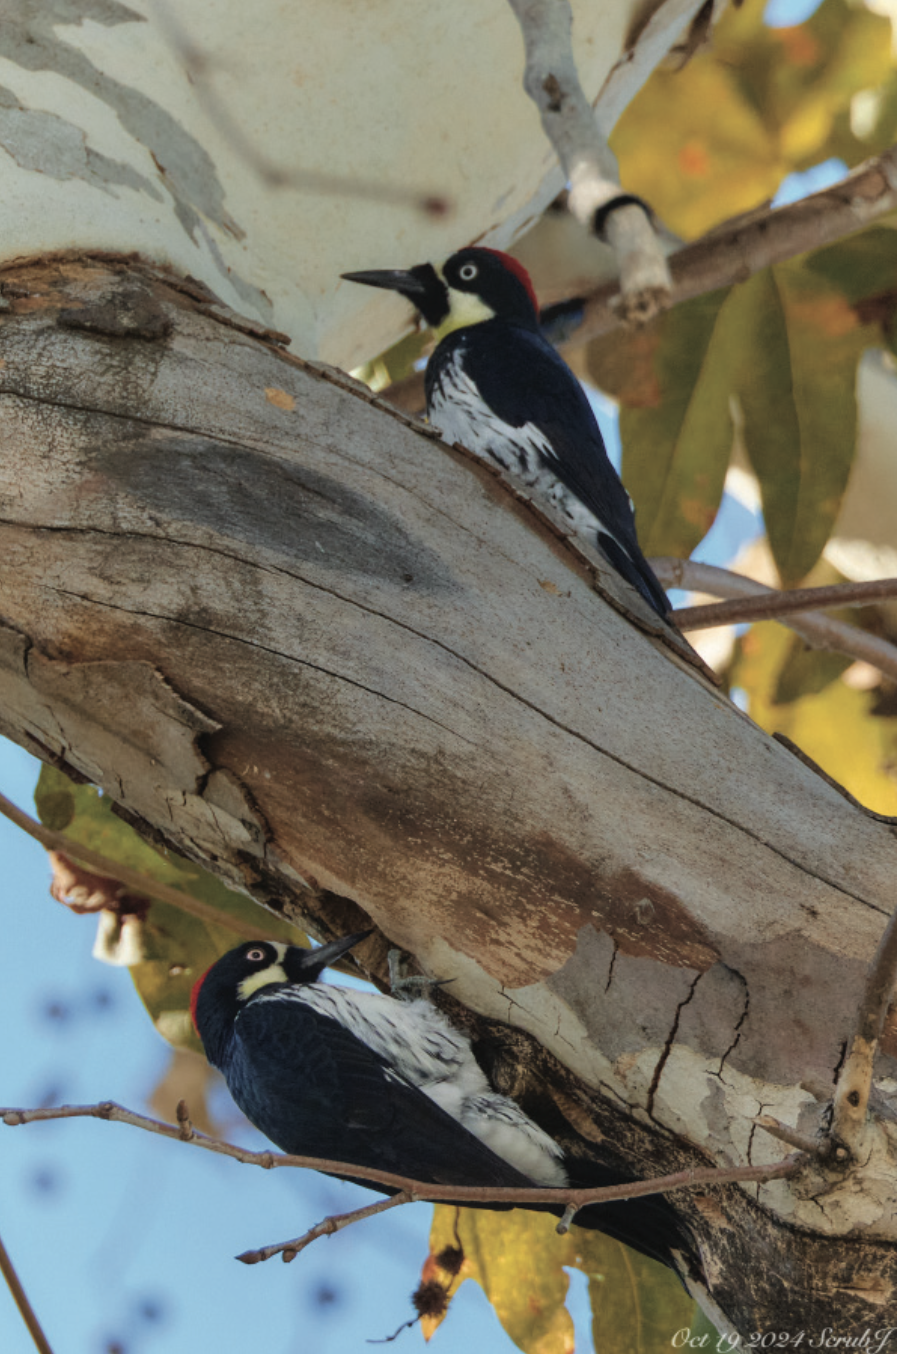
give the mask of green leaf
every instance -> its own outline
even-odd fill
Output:
[[[244,923],[249,934],[256,925],[266,935],[301,944],[304,938],[296,929],[263,909],[249,897],[231,890],[211,874],[170,851],[153,848],[112,811],[112,801],[91,785],[76,785],[55,767],[43,766],[35,792],[35,803],[40,821],[112,860],[191,896]],[[135,986],[159,1033],[175,1046],[202,1050],[189,1021],[189,1000],[193,983],[216,959],[240,942],[234,931],[193,917],[172,905],[154,900],[142,928],[144,960],[128,967]]]
[[[719,507],[732,446],[730,349],[720,338],[730,294],[720,291],[685,302],[664,314],[636,336],[613,335],[590,344],[587,353],[589,372],[598,385],[621,401],[622,477],[634,501],[640,544],[645,554],[688,556],[710,528]]]
[[[855,452],[857,413],[855,391],[857,364],[864,349],[877,341],[874,328],[863,324],[843,293],[799,259],[760,273],[735,291],[734,303],[744,354],[734,385],[743,413],[745,449],[760,484],[765,523],[772,552],[784,585],[792,585],[804,578],[819,558],[838,515]]]
[[[674,1333],[689,1328],[697,1308],[672,1272],[598,1232],[573,1227],[563,1238],[557,1234],[555,1217],[521,1210],[494,1212],[437,1205],[431,1235],[431,1261],[446,1246],[461,1246],[466,1256],[461,1271],[449,1286],[452,1293],[466,1279],[474,1279],[482,1288],[507,1334],[525,1354],[573,1354],[573,1324],[564,1304],[569,1282],[564,1269],[577,1268],[588,1275],[596,1350],[614,1349],[615,1354],[669,1354]],[[429,1339],[439,1322],[434,1320],[424,1330]]]

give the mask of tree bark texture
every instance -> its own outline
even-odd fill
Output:
[[[607,1136],[632,1167],[651,1175],[693,1164],[761,1164],[781,1159],[785,1149],[752,1123],[764,1111],[813,1136],[826,1111],[799,1083],[834,1082],[869,964],[893,904],[894,836],[736,710],[619,578],[474,458],[382,405],[347,376],[300,361],[175,277],[132,260],[70,256],[8,267],[0,275],[0,567],[0,728],[23,746],[98,783],[138,825],[325,937],[371,921],[434,976],[453,979],[447,1004],[491,1044],[496,1082],[519,1090],[535,1077],[585,1139]],[[810,1165],[797,1180],[676,1198],[698,1236],[712,1299],[739,1331],[833,1328],[846,1334],[887,1324],[892,1137],[879,1118],[871,1119],[861,1162],[844,1171]],[[385,947],[371,946],[369,967],[376,972]]]

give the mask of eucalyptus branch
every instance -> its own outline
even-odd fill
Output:
[[[285,1263],[289,1263],[308,1245],[322,1235],[331,1235],[345,1227],[396,1207],[415,1201],[412,1195],[401,1191],[399,1193],[370,1205],[353,1210],[344,1214],[331,1215],[314,1226],[300,1237],[288,1242],[278,1243],[241,1253],[234,1258],[245,1264],[252,1265],[269,1259],[280,1253]]]
[[[0,1119],[8,1126],[63,1118],[90,1117],[121,1122],[234,1159],[268,1169],[283,1167],[313,1169],[329,1174],[363,1180],[397,1190],[400,1194],[385,1203],[324,1220],[303,1237],[239,1256],[244,1263],[252,1263],[289,1250],[295,1254],[316,1237],[338,1230],[358,1219],[407,1202],[455,1202],[461,1204],[501,1203],[507,1205],[557,1204],[573,1206],[574,1212],[593,1204],[640,1197],[685,1188],[733,1183],[760,1183],[792,1177],[801,1169],[805,1157],[795,1154],[772,1166],[692,1168],[654,1179],[590,1189],[540,1187],[524,1188],[437,1185],[386,1171],[334,1160],[266,1151],[254,1152],[199,1132],[192,1126],[185,1101],[178,1104],[176,1125],[164,1123],[109,1101],[88,1105],[26,1109],[9,1107],[0,1108]]]
[[[692,631],[747,621],[774,619],[819,608],[859,606],[882,599],[894,600],[898,579],[881,579],[861,582],[769,592],[750,598],[735,599],[709,605],[681,608],[673,612],[673,618],[682,631]]]
[[[0,1270],[6,1282],[14,1301],[38,1351],[42,1354],[54,1354],[43,1331],[39,1321],[19,1279],[14,1265],[0,1237]]]
[[[670,296],[670,277],[664,255],[645,208],[620,188],[615,159],[597,125],[595,114],[580,85],[571,44],[572,14],[568,0],[508,0],[520,25],[526,52],[524,87],[540,112],[543,128],[559,159],[569,186],[568,208],[575,217],[589,232],[599,235],[616,251],[620,272],[619,312],[624,320],[646,320],[656,313]]]
[[[781,617],[782,623],[800,635],[810,647],[848,654],[875,667],[894,680],[898,672],[898,658],[895,645],[846,623],[817,612],[807,612],[797,616]],[[737,573],[712,565],[662,556],[649,561],[663,587],[697,590],[726,598],[744,598],[777,595],[775,590]]]
[[[156,881],[140,872],[100,854],[59,832],[45,828],[0,793],[0,813],[37,841],[49,851],[63,854],[124,885],[133,892],[168,904],[200,919],[232,932],[244,939],[283,939],[268,929],[260,908],[260,921],[251,925],[233,917],[187,894]]]
[[[856,1157],[864,1135],[875,1055],[887,1009],[895,990],[896,974],[896,914],[892,913],[870,966],[858,1012],[854,1034],[836,1086],[833,1103],[832,1137]]]

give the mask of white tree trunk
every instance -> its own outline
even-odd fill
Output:
[[[754,725],[712,686],[614,573],[589,560],[479,462],[376,403],[365,390],[230,325],[184,285],[142,266],[73,260],[4,270],[0,346],[0,636],[0,728],[32,751],[91,778],[139,825],[322,934],[354,929],[367,917],[437,977],[453,978],[451,1006],[499,1047],[494,1075],[508,1085],[530,1073],[549,1086],[573,1123],[602,1130],[643,1174],[690,1164],[769,1163],[785,1150],[751,1123],[763,1110],[813,1135],[825,1111],[799,1084],[808,1078],[833,1083],[869,962],[893,903],[893,834]],[[815,1166],[793,1181],[674,1200],[698,1234],[713,1299],[740,1331],[880,1327],[889,1283],[890,1140],[879,1119],[870,1122],[863,1165],[841,1173]],[[489,1023],[534,1034],[545,1052]]]

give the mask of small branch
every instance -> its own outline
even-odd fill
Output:
[[[898,672],[898,658],[895,646],[846,623],[817,612],[807,612],[799,616],[782,618],[782,623],[800,635],[810,647],[848,654],[875,667],[894,680]],[[777,595],[776,590],[728,570],[689,560],[664,557],[649,560],[663,587],[696,590],[727,598],[741,598]]]
[[[816,1139],[801,1133],[769,1115],[759,1115],[751,1121],[771,1136],[792,1146],[812,1157],[819,1157],[828,1155],[828,1141],[823,1139]]]
[[[801,200],[776,209],[764,207],[725,222],[667,258],[673,282],[670,305],[741,282],[771,265],[835,243],[897,209],[895,147],[860,166],[838,183]],[[581,345],[621,327],[621,319],[614,307],[617,285],[609,282],[586,298],[580,322],[568,332],[566,342]]]
[[[97,872],[119,881],[135,893],[161,901],[212,924],[231,931],[243,939],[283,939],[267,928],[263,917],[251,926],[191,896],[156,881],[129,867],[96,852],[61,833],[48,829],[25,813],[0,793],[0,813],[14,823],[48,850],[61,853],[88,865]]]
[[[887,1009],[895,989],[896,975],[896,914],[892,913],[869,969],[863,995],[859,1007],[854,1034],[836,1086],[833,1102],[832,1138],[856,1157],[864,1135],[873,1071],[873,1063]]]
[[[295,1254],[318,1236],[334,1232],[356,1220],[408,1202],[455,1202],[461,1204],[497,1203],[526,1206],[532,1204],[566,1205],[564,1217],[589,1205],[708,1185],[755,1182],[760,1183],[794,1176],[802,1167],[804,1158],[794,1155],[772,1166],[750,1166],[727,1168],[694,1168],[650,1180],[631,1182],[598,1189],[516,1188],[435,1185],[392,1173],[334,1160],[278,1153],[249,1151],[201,1133],[190,1126],[190,1135],[185,1139],[185,1126],[190,1124],[186,1103],[181,1101],[177,1113],[177,1127],[131,1111],[111,1101],[90,1105],[26,1109],[0,1107],[0,1119],[8,1126],[62,1118],[91,1117],[122,1122],[171,1139],[187,1141],[203,1149],[268,1169],[279,1167],[313,1169],[333,1175],[372,1182],[399,1191],[392,1199],[352,1213],[326,1219],[302,1238],[238,1256],[245,1263],[254,1263],[277,1253],[291,1251]]]
[[[19,1279],[14,1266],[1,1238],[0,1239],[0,1270],[8,1286],[14,1301],[37,1349],[43,1354],[54,1354]]]
[[[812,587],[762,594],[752,598],[735,599],[710,605],[681,608],[671,613],[681,631],[692,631],[747,621],[769,619],[828,607],[859,606],[882,599],[894,600],[898,579],[881,579],[821,587]]]
[[[589,233],[600,234],[615,249],[620,269],[620,314],[625,321],[644,321],[656,313],[670,296],[670,277],[664,255],[645,208],[620,190],[615,159],[597,125],[595,114],[580,85],[571,44],[572,14],[568,0],[508,0],[520,25],[526,52],[524,87],[540,112],[543,128],[559,159],[569,186],[568,208]]]
[[[345,1227],[398,1206],[416,1201],[413,1195],[402,1191],[391,1197],[344,1214],[330,1216],[310,1229],[301,1237],[288,1242],[275,1244],[242,1253],[235,1258],[244,1264],[251,1265],[267,1260],[281,1252],[285,1263],[289,1263],[308,1245],[322,1235],[331,1235]]]

